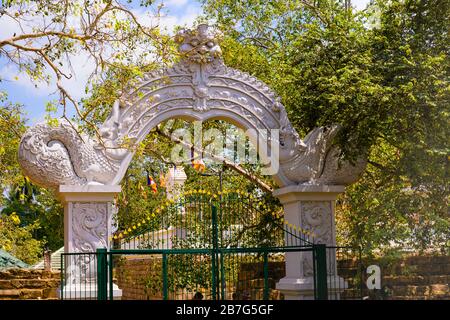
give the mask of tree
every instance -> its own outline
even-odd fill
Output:
[[[0,109],[0,178],[1,183],[0,210],[0,218],[5,220],[3,238],[6,250],[12,253],[19,252],[21,256],[27,257],[26,250],[30,249],[30,262],[43,253],[37,249],[46,245],[52,250],[58,250],[63,244],[63,211],[52,191],[48,191],[32,184],[29,179],[23,176],[18,163],[17,152],[20,139],[26,128],[22,107],[8,101],[6,95],[2,95],[2,105]],[[17,217],[20,221],[17,226],[13,224],[7,219],[12,216]],[[23,241],[16,241],[19,236],[25,237]],[[17,232],[11,229],[14,228],[18,228]]]
[[[18,183],[22,178],[18,165],[17,152],[17,147],[21,137],[25,130],[25,122],[24,122],[22,109],[20,105],[14,104],[8,101],[6,93],[0,92],[0,142],[0,188],[3,189],[11,184]],[[3,194],[0,195],[0,199],[3,198]]]
[[[372,30],[371,45],[374,54],[372,72],[383,79],[382,83],[389,105],[383,131],[377,135],[376,145],[372,149],[371,165],[360,183],[354,186],[344,199],[342,219],[347,231],[344,237],[347,243],[357,243],[371,247],[385,245],[394,242],[423,250],[435,246],[444,248],[449,245],[450,218],[448,211],[449,189],[448,179],[449,161],[448,155],[449,115],[448,109],[449,95],[448,22],[446,18],[450,12],[450,4],[445,1],[393,1],[388,5],[381,1],[377,2],[375,9],[379,12],[379,22]],[[369,232],[373,235],[372,239],[363,236],[363,232]],[[355,231],[352,235],[347,232],[352,229]]]
[[[20,225],[20,218],[14,213],[8,216],[0,215],[0,247],[26,263],[31,264],[37,262],[42,253],[43,243],[33,238],[33,233],[36,228],[36,225],[29,225],[22,227]]]
[[[12,23],[17,31],[4,39],[0,39],[0,56],[5,63],[16,67],[19,72],[27,74],[32,81],[55,84],[60,94],[58,103],[50,102],[47,107],[48,111],[55,111],[60,107],[63,117],[70,121],[67,116],[68,109],[73,107],[79,120],[86,121],[89,110],[81,111],[79,103],[64,83],[64,79],[69,79],[76,74],[71,62],[74,55],[83,55],[95,65],[86,88],[102,80],[103,72],[113,65],[127,64],[132,61],[151,61],[166,64],[170,51],[167,45],[168,37],[163,35],[157,23],[152,27],[143,26],[133,11],[127,7],[125,1],[103,0],[64,1],[54,0],[43,0],[30,2],[25,0],[2,0],[0,15],[1,21]],[[161,6],[156,9],[154,21],[158,21]],[[141,1],[141,5],[145,7],[152,5],[152,1]],[[87,122],[95,132],[95,126]]]
[[[336,142],[341,147],[342,156],[351,159],[362,152],[368,152],[369,165],[361,181],[350,187],[338,204],[337,213],[341,244],[362,245],[369,250],[397,241],[401,244],[421,248],[433,245],[445,246],[449,236],[448,195],[448,67],[448,24],[449,4],[445,1],[377,1],[364,12],[354,12],[347,1],[280,1],[263,2],[250,0],[238,2],[224,0],[220,1],[204,1],[209,16],[217,19],[219,26],[228,37],[224,42],[226,64],[246,71],[268,83],[280,95],[292,122],[300,134],[305,134],[315,126],[325,126],[337,122],[344,126]]]

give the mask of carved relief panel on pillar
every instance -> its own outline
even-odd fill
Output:
[[[107,247],[107,237],[109,217],[108,212],[108,203],[94,202],[78,202],[71,204],[73,205],[72,212],[73,238],[73,252],[95,252],[96,248],[103,247]]]
[[[301,206],[301,210],[302,214],[301,218],[302,220],[301,222],[304,229],[308,230],[314,234],[314,241],[315,243],[331,245],[333,241],[332,236],[332,229],[333,221],[332,210],[330,201],[302,201]]]
[[[332,206],[332,201],[301,201],[301,224],[304,229],[308,230],[314,234],[314,243],[321,244],[326,244],[330,246],[334,246],[334,234],[333,230],[334,224],[334,220]],[[312,253],[304,254],[302,260],[304,276],[314,276],[313,266]],[[335,274],[335,264],[334,259],[328,259],[327,264],[328,274]],[[328,251],[333,249],[327,249]]]
[[[70,269],[69,274],[68,283],[73,284],[96,282],[96,262],[95,255],[91,254],[98,248],[103,247],[107,247],[108,225],[110,222],[108,211],[110,202],[75,202],[70,204],[71,208],[71,222],[73,235],[71,241],[71,251],[78,253],[87,253],[84,255],[69,256],[70,261],[64,261]]]

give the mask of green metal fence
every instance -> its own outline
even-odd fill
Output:
[[[153,212],[149,213],[146,218],[136,224],[116,233],[113,238],[115,248],[128,249],[163,249],[186,248],[211,248],[216,240],[217,247],[252,247],[267,246],[271,247],[312,245],[314,241],[312,234],[308,231],[304,232],[285,221],[279,209],[266,206],[262,200],[242,192],[223,192],[219,194],[213,194],[203,190],[183,194],[176,199],[170,200],[163,204]]]
[[[199,299],[252,300],[283,299],[282,294],[275,288],[275,284],[285,275],[284,254],[289,253],[301,253],[313,261],[314,299],[362,299],[362,270],[358,261],[359,252],[343,247],[325,247],[325,244],[299,247],[232,248],[206,249],[116,249],[111,250],[99,249],[97,253],[63,254],[62,274],[61,298],[66,299],[113,299],[112,284],[116,282],[121,288],[129,271],[129,265],[138,261],[145,266],[145,274],[128,274],[133,280],[133,290],[141,288],[144,293],[137,299],[157,299],[184,300]],[[69,267],[71,262],[80,261],[88,258],[92,264],[84,269]],[[332,266],[327,256],[334,252],[338,255],[337,265]],[[80,257],[79,261],[73,258]]]
[[[364,279],[365,270],[361,261],[361,251],[359,248],[343,247],[336,247],[326,246],[327,276],[328,294],[327,299],[332,300],[361,300],[363,297],[363,291],[365,286]]]
[[[105,260],[98,260],[99,254],[95,252],[91,252],[87,253],[65,253],[61,254],[61,281],[59,295],[61,299],[72,300],[95,300],[99,298],[98,293],[99,284],[97,274],[105,268],[104,261]],[[100,283],[100,287],[105,285],[104,283]],[[97,263],[101,261],[101,264]]]
[[[269,265],[278,262],[285,262],[279,259],[280,254],[290,252],[313,254],[316,247],[292,247],[288,248],[233,248],[213,250],[209,249],[185,249],[163,250],[141,249],[117,249],[106,252],[98,252],[100,261],[108,261],[108,266],[98,274],[98,299],[112,299],[112,283],[114,283],[114,277],[121,278],[120,272],[124,272],[127,268],[119,268],[122,262],[135,256],[148,261],[147,278],[142,280],[147,283],[147,299],[180,300],[202,299],[207,300],[259,300],[282,299],[275,287],[275,271]],[[326,277],[317,278],[316,299],[327,299]],[[322,261],[318,263],[324,265],[327,261]]]

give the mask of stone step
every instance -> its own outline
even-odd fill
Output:
[[[449,257],[445,255],[437,255],[433,256],[429,255],[431,256],[412,256],[405,258],[404,257],[401,261],[407,265],[422,265],[441,264],[448,264],[449,262]]]
[[[60,272],[55,272],[42,270],[24,269],[8,269],[10,270],[2,271],[0,273],[0,279],[4,280],[15,279],[59,279],[60,277]]]
[[[381,267],[382,273],[384,269],[384,275],[417,275],[421,276],[438,275],[446,275],[450,274],[450,263],[446,264],[434,264],[424,265],[426,264],[418,265],[410,265],[402,263],[387,271],[386,268]]]
[[[394,296],[389,298],[389,300],[450,300],[450,295],[447,295],[443,296]]]
[[[349,296],[347,297],[353,296],[351,297],[356,297],[361,295],[361,290],[358,288],[347,288],[349,289],[345,289],[342,293],[343,296]]]
[[[384,286],[389,286],[416,285],[434,285],[443,284],[445,285],[450,283],[450,274],[446,275],[423,275],[412,274],[408,275],[388,275],[382,276],[381,285]],[[345,279],[349,285],[359,284],[361,280],[361,277],[346,276],[341,273],[338,274]]]
[[[7,299],[38,299],[43,297],[45,292],[41,289],[7,289],[5,290],[0,290],[0,300]]]
[[[233,294],[231,299],[234,300],[263,300],[264,296],[264,290],[262,289],[250,289],[246,290],[238,290],[234,293]],[[284,295],[279,290],[269,289],[268,292],[268,296],[269,300],[282,300],[284,299]]]
[[[237,290],[245,289],[246,288],[259,289],[263,289],[264,287],[264,278],[255,278],[257,279],[253,279],[239,280],[237,283]],[[275,289],[276,282],[273,278],[268,278],[268,287],[274,289]]]
[[[431,285],[417,285],[419,286],[414,285],[394,286],[390,288],[392,292],[390,296],[445,296],[450,294],[449,288],[449,284],[435,284]]]
[[[36,289],[55,288],[59,286],[60,280],[58,279],[12,279],[8,280],[0,280],[0,289],[22,289],[20,288]]]
[[[399,276],[384,276],[382,279],[382,285],[422,285],[443,284],[450,284],[450,275],[430,275],[426,276],[420,275],[401,275]]]

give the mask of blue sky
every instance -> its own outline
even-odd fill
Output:
[[[49,87],[45,84],[37,84],[37,88],[25,75],[20,73],[9,65],[5,65],[5,60],[0,58],[0,72],[3,80],[0,84],[0,91],[6,91],[10,101],[16,103],[24,104],[24,109],[30,125],[44,120],[45,112],[45,105],[49,101],[58,99],[59,95],[54,86]],[[163,10],[164,16],[160,24],[166,26],[169,30],[176,25],[184,25],[191,26],[196,17],[203,12],[199,1],[187,0],[165,0]],[[64,83],[65,86],[73,96],[79,99],[84,96],[84,88],[87,78],[90,73],[92,62],[86,60],[81,57],[73,57],[72,62],[76,73],[72,79]],[[12,21],[0,20],[0,39],[12,36],[14,32],[15,28]],[[138,3],[141,1],[135,1],[136,5],[132,3],[131,7],[136,9],[138,18],[142,14],[142,20],[145,25],[145,9],[139,7]],[[73,110],[70,110],[69,115],[75,114]],[[160,0],[155,3],[160,3]]]
[[[23,104],[28,120],[28,124],[30,125],[44,120],[45,110],[45,106],[47,102],[58,98],[58,94],[55,87],[50,87],[45,84],[38,84],[37,87],[25,75],[21,74],[16,70],[5,64],[5,61],[0,58],[0,72],[4,81],[0,82],[0,91],[4,91],[8,93],[8,97],[11,102]],[[191,26],[197,16],[202,13],[201,4],[195,0],[164,0],[164,10],[165,15],[161,22],[165,26],[169,29],[176,25],[182,25]],[[64,83],[65,87],[70,91],[72,95],[78,99],[84,96],[84,87],[90,70],[92,62],[88,61],[82,57],[73,57],[72,62],[76,72],[72,79]],[[0,21],[0,39],[12,36],[14,28],[11,21]],[[370,0],[353,0],[352,3],[357,9],[363,9]],[[145,22],[144,10],[135,4],[131,6],[137,10],[138,16],[141,14]],[[74,113],[72,109],[69,115]],[[135,3],[139,3],[139,1],[134,0]],[[157,0],[158,4],[162,0]]]

